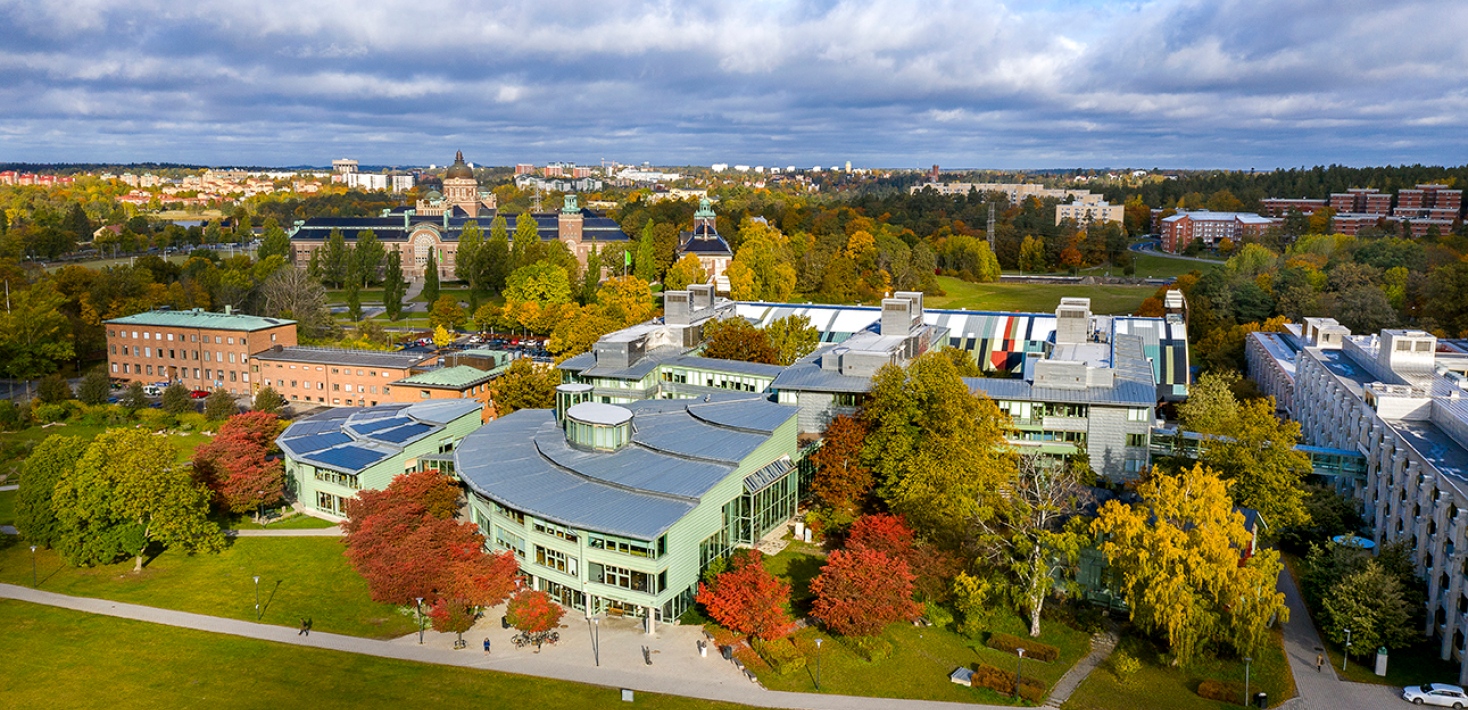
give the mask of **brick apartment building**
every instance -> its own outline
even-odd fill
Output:
[[[1450,189],[1445,185],[1435,184],[1418,184],[1415,189],[1402,189],[1397,192],[1397,204],[1392,213],[1395,217],[1407,219],[1456,220],[1462,210],[1462,190]]]
[[[1387,215],[1391,213],[1392,196],[1388,193],[1382,193],[1378,190],[1373,188],[1353,188],[1344,193],[1332,193],[1329,201],[1330,207],[1338,213],[1349,213]]]
[[[256,354],[250,360],[250,373],[256,375],[252,381],[253,391],[267,385],[278,391],[287,401],[336,406],[371,406],[396,401],[392,395],[393,384],[431,366],[434,355],[424,353],[357,350],[322,347],[272,347]]]
[[[1207,247],[1214,247],[1225,238],[1237,242],[1248,236],[1259,236],[1270,226],[1278,224],[1281,220],[1250,213],[1201,211],[1183,211],[1160,220],[1159,228],[1162,250],[1174,253],[1182,252],[1195,240],[1199,240]]]
[[[1284,198],[1268,198],[1260,201],[1261,208],[1260,213],[1265,216],[1279,218],[1285,217],[1293,210],[1305,215],[1309,215],[1328,206],[1328,201],[1324,199],[1316,199],[1300,198],[1296,199]]]
[[[109,373],[112,378],[128,382],[180,382],[193,389],[223,388],[235,395],[252,392],[249,365],[251,355],[275,347],[296,346],[296,322],[291,320],[236,314],[227,306],[223,314],[201,310],[156,310],[105,321]]]

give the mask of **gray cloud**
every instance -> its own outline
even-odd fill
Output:
[[[86,1],[63,3],[0,2],[0,160],[75,161],[169,160],[221,164],[319,164],[345,154],[372,164],[439,164],[458,147],[480,164],[565,159],[707,164],[714,161],[807,165],[849,160],[858,165],[1270,167],[1319,163],[1468,163],[1468,139],[1460,129],[1468,106],[1467,47],[1458,34],[1468,23],[1468,6],[1458,2],[1374,2],[1233,0],[1003,3],[997,0],[750,3],[672,2],[371,3]]]

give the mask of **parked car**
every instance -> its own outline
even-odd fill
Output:
[[[1402,698],[1417,705],[1425,705],[1450,707],[1460,710],[1468,706],[1468,696],[1462,687],[1454,685],[1435,683],[1430,683],[1418,686],[1408,686],[1403,689]]]
[[[207,390],[197,389],[191,391],[190,396],[194,399],[202,399],[207,398],[211,393]]]

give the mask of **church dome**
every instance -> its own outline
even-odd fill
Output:
[[[448,168],[444,174],[444,179],[474,179],[473,170],[466,163],[463,158],[462,151],[457,151],[454,163]]]

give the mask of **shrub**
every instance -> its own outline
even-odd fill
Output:
[[[1139,659],[1125,652],[1118,651],[1112,655],[1110,662],[1113,670],[1122,684],[1129,684],[1142,667]]]
[[[38,422],[45,423],[59,422],[64,421],[69,417],[71,410],[64,404],[59,403],[51,404],[41,404],[39,403],[34,406],[33,416]]]
[[[770,641],[756,639],[752,642],[754,649],[765,662],[769,664],[775,673],[783,675],[806,668],[807,658],[794,646],[788,638],[781,638]]]
[[[1204,680],[1199,685],[1197,692],[1199,696],[1207,699],[1238,704],[1243,697],[1245,691],[1242,685],[1238,683],[1212,680]]]
[[[26,428],[27,410],[20,407],[10,400],[0,400],[0,430],[16,430]]]
[[[955,621],[953,613],[943,606],[937,603],[929,601],[924,603],[924,617],[936,627],[945,629],[950,627]]]
[[[860,657],[869,662],[876,662],[890,657],[894,650],[893,645],[885,639],[877,636],[853,636],[845,639],[852,650]]]
[[[1021,648],[1025,649],[1025,658],[1045,662],[1059,660],[1060,654],[1059,648],[1039,642],[1033,639],[1023,638],[1001,633],[992,633],[986,642],[986,646],[993,649],[1010,653],[1016,653],[1017,649]]]
[[[1016,674],[984,663],[975,664],[971,682],[973,686],[988,688],[1004,695],[1013,696],[1015,691]],[[1046,693],[1046,687],[1034,678],[1025,678],[1020,681],[1019,694],[1021,698],[1036,703],[1043,701]]]

